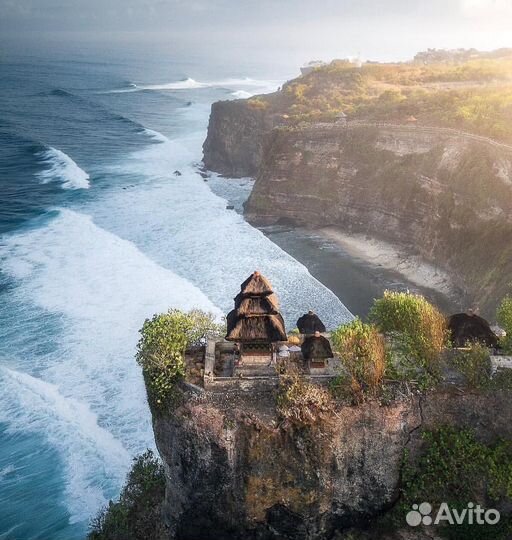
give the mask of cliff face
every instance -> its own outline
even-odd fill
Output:
[[[248,217],[258,222],[275,222],[284,218],[311,226],[335,225],[347,232],[361,233],[405,247],[407,251],[456,275],[458,282],[472,300],[480,303],[484,310],[492,311],[496,303],[508,290],[512,267],[512,148],[482,139],[448,130],[422,127],[357,125],[353,127],[314,128],[290,131],[275,130],[270,137],[255,186],[246,208]]]
[[[360,233],[392,243],[454,275],[468,302],[477,302],[485,313],[492,314],[497,302],[509,291],[512,263],[512,147],[485,138],[448,129],[410,125],[351,123],[347,125],[310,124],[292,128],[276,128],[265,133],[255,130],[255,151],[244,169],[242,156],[251,150],[247,139],[223,137],[215,123],[219,122],[224,133],[232,133],[230,126],[245,121],[233,110],[221,118],[221,109],[217,108],[211,118],[210,133],[216,133],[223,143],[215,142],[211,135],[205,149],[205,163],[227,174],[251,175],[257,169],[255,188],[246,206],[246,217],[259,225],[285,221],[313,227],[336,226],[349,233]],[[212,159],[213,148],[219,144],[228,159],[220,158],[222,167]],[[222,111],[230,109],[227,102]]]
[[[272,119],[264,109],[252,107],[245,101],[222,101],[213,104],[210,119],[207,137],[203,146],[204,154],[204,164],[209,169],[227,176],[234,177],[256,176],[262,159],[264,134],[272,128]]]
[[[335,412],[313,426],[299,427],[280,422],[275,413],[275,395],[271,393],[231,394],[191,394],[185,391],[183,403],[168,418],[155,417],[154,424],[156,442],[165,466],[167,481],[164,517],[170,527],[171,537],[182,540],[235,539],[330,539],[339,531],[363,523],[391,506],[397,497],[402,456],[406,447],[414,454],[421,447],[420,428],[430,429],[445,425],[475,429],[478,437],[488,441],[512,436],[512,411],[508,405],[509,393],[487,396],[457,393],[442,389],[431,396],[417,397],[385,407],[372,402],[358,407],[339,406]]]

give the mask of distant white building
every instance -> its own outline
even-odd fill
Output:
[[[336,123],[341,125],[345,125],[347,122],[347,115],[343,112],[341,112],[336,115]]]

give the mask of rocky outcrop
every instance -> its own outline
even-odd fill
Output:
[[[204,156],[203,160],[206,168],[230,177],[238,177],[255,176],[258,172],[262,157],[264,136],[272,127],[272,119],[265,109],[252,106],[246,101],[238,100],[234,101],[221,101],[213,104],[209,124],[207,137],[203,146]]]
[[[430,429],[445,425],[475,429],[477,436],[485,441],[494,441],[498,437],[512,437],[512,410],[509,406],[510,392],[487,395],[466,393],[445,388],[423,397],[416,396],[387,406],[371,403],[353,407],[339,405],[333,412],[314,425],[299,427],[282,421],[275,413],[275,392],[218,394],[182,390],[183,402],[170,416],[154,416],[155,439],[165,467],[167,482],[164,515],[172,537],[180,540],[265,539],[328,539],[351,526],[365,525],[396,502],[403,451],[407,447],[413,454],[421,449],[421,428]]]

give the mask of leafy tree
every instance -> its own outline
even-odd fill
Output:
[[[222,334],[224,326],[216,322],[212,314],[196,310],[185,313],[179,310],[173,309],[163,314],[158,314],[145,321],[141,330],[141,337],[138,343],[136,357],[137,361],[142,367],[147,389],[149,402],[153,408],[162,409],[172,405],[175,397],[174,388],[177,381],[185,376],[185,352],[188,346],[204,344],[208,338]]]
[[[162,538],[160,508],[165,496],[165,476],[162,462],[148,449],[145,453],[135,458],[132,467],[118,501],[110,501],[107,507],[103,508],[93,520],[87,538],[91,540],[158,540]]]

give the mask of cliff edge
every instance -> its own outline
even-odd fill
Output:
[[[395,504],[399,494],[401,471],[405,449],[414,457],[424,445],[421,434],[425,430],[446,426],[475,429],[476,437],[490,443],[500,438],[512,438],[512,412],[509,406],[510,392],[502,391],[489,396],[446,387],[423,397],[417,395],[385,406],[370,402],[355,407],[338,405],[331,413],[320,415],[310,426],[285,422],[276,412],[277,394],[272,390],[263,392],[216,393],[182,388],[180,405],[169,415],[154,417],[155,439],[166,470],[166,497],[163,506],[163,514],[172,538],[183,540],[234,539],[331,539],[353,527],[369,530],[376,519]],[[378,537],[397,538],[379,533]]]

